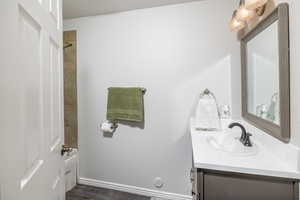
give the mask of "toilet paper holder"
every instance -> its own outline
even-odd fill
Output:
[[[101,123],[101,130],[104,132],[110,133],[114,133],[118,127],[118,125],[117,121],[112,121],[108,120]]]
[[[114,132],[118,127],[118,125],[117,121],[110,121],[111,124],[112,122],[112,128]]]

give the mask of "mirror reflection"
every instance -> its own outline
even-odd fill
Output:
[[[247,99],[248,97],[248,102],[247,106],[248,112],[259,117],[277,124],[280,125],[280,112],[279,105],[280,101],[279,92],[279,58],[278,51],[279,53],[278,34],[278,20],[271,25],[267,27],[264,31],[257,35],[248,42],[247,47],[247,75],[248,73],[247,82],[248,92]]]

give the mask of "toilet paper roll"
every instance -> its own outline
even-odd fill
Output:
[[[113,124],[110,122],[103,122],[101,125],[101,130],[104,132],[108,133],[112,133],[114,131]]]

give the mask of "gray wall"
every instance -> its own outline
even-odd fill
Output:
[[[239,65],[239,45],[236,41],[235,34],[229,33],[228,22],[236,2],[212,0],[139,10],[115,14],[67,20],[63,23],[66,30],[74,29],[78,30],[78,100],[80,167],[79,176],[104,181],[152,189],[156,189],[153,185],[154,177],[161,177],[165,183],[162,191],[189,195],[191,187],[189,180],[189,171],[192,165],[191,143],[189,133],[189,119],[193,114],[199,93],[206,88],[211,89],[216,95],[220,104],[231,104],[231,68],[235,65]],[[104,137],[99,128],[100,123],[105,119],[106,110],[107,88],[113,86],[139,86],[147,88],[147,92],[145,96],[145,125],[144,129],[121,125],[112,138]]]

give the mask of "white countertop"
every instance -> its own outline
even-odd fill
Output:
[[[251,132],[253,134],[252,141],[259,147],[259,151],[256,155],[246,156],[245,157],[231,154],[214,148],[207,141],[206,136],[211,133],[203,131],[196,130],[193,126],[193,120],[191,120],[191,130],[190,128],[192,142],[194,167],[198,168],[241,173],[256,175],[260,175],[285,178],[300,179],[300,172],[296,169],[297,167],[293,166],[289,163],[279,158],[281,157],[276,155],[272,149],[268,149],[267,147],[270,147],[270,144],[265,144],[258,140],[262,137]],[[292,152],[288,148],[292,147],[288,144],[280,144],[280,148],[285,148],[286,145],[287,152]],[[277,140],[270,137],[267,139],[273,140]],[[279,145],[274,145],[277,149]],[[298,154],[297,152],[294,154]]]

